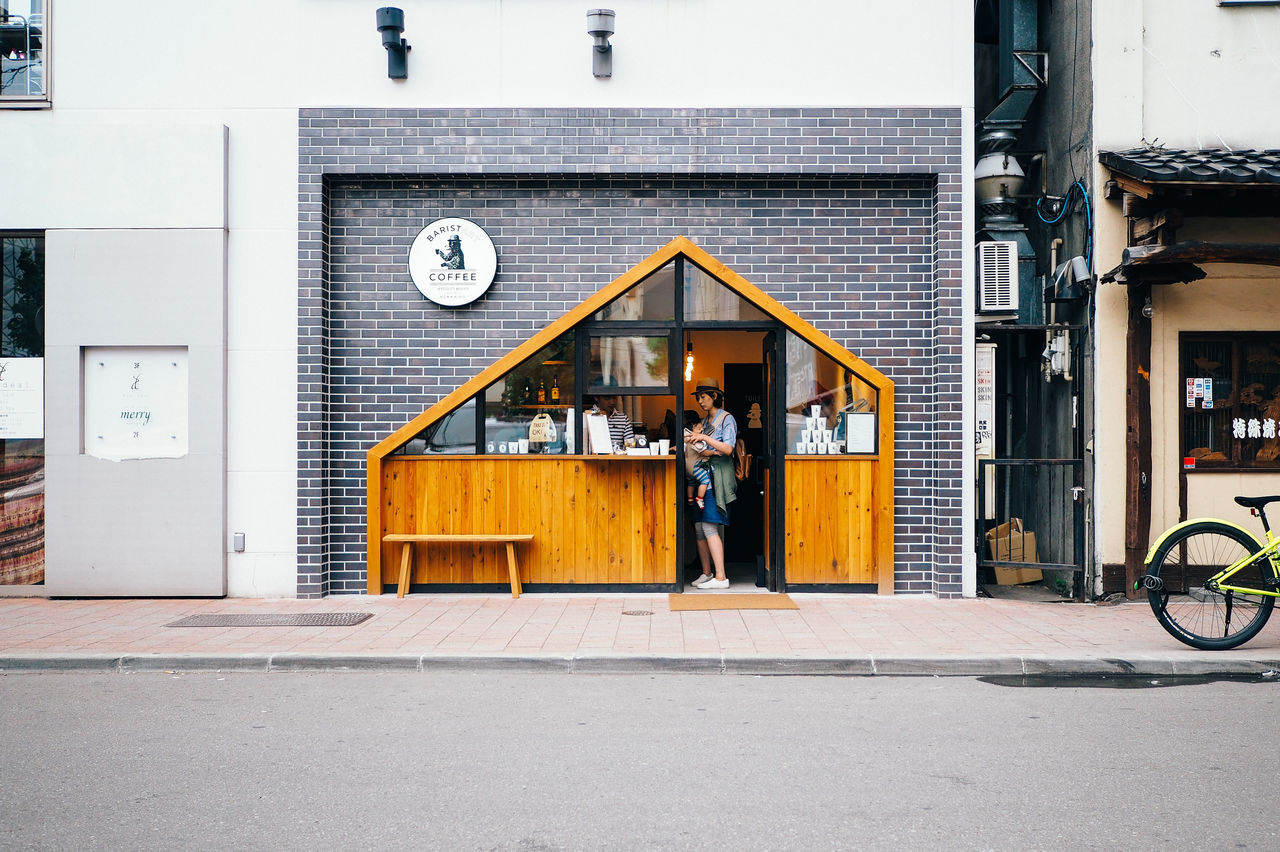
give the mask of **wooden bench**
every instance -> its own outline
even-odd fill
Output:
[[[505,544],[507,556],[512,597],[517,599],[522,591],[515,551],[515,543],[534,540],[533,534],[388,534],[383,537],[384,542],[403,543],[400,571],[398,581],[398,598],[403,598],[409,587],[411,579],[413,547],[415,543],[492,543]]]

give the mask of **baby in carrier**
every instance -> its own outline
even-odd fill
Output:
[[[699,454],[707,448],[705,441],[699,441],[690,446],[686,445],[685,456],[686,472],[694,481],[689,483],[687,489],[687,503],[696,505],[700,509],[705,507],[705,495],[712,481],[711,463],[709,457],[704,457]],[[693,430],[685,430],[688,432],[701,432],[701,425],[697,425]]]

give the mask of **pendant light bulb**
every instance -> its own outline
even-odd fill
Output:
[[[687,346],[687,354],[684,375],[684,380],[687,382],[692,380],[694,364],[692,345],[691,340]]]

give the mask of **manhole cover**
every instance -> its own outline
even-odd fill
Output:
[[[625,616],[651,616],[654,612],[647,610],[624,610],[621,614]]]
[[[343,627],[357,625],[372,617],[372,613],[338,612],[334,613],[268,614],[208,614],[190,616],[165,625],[169,627]]]

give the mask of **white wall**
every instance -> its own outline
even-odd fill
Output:
[[[1280,117],[1273,108],[1280,85],[1280,7],[1220,7],[1212,0],[1094,0],[1095,49],[1094,53],[1095,129],[1098,150],[1122,150],[1140,146],[1144,140],[1172,148],[1274,148],[1280,135]]]
[[[910,3],[855,1],[783,4],[761,0],[613,0],[608,4],[562,0],[403,0],[405,39],[411,46],[408,80],[395,82],[386,77],[386,59],[375,25],[375,4],[336,0],[313,0],[304,5],[309,17],[294,30],[303,56],[303,105],[444,107],[531,106],[951,105],[972,104],[972,3],[965,0],[914,0]],[[586,10],[603,5],[616,11],[612,79],[596,80],[591,73],[591,40],[586,31]]]

